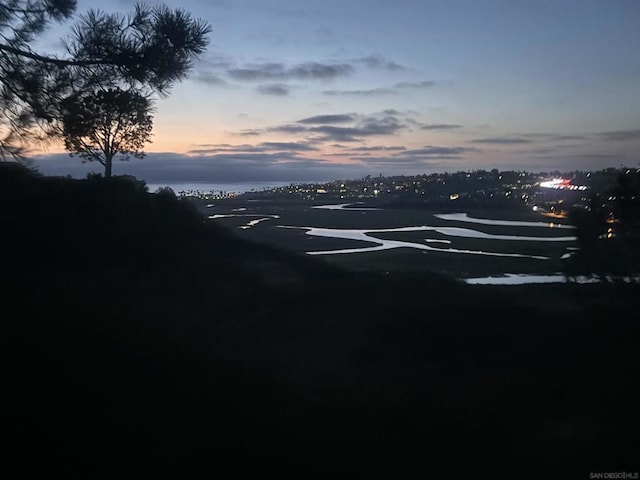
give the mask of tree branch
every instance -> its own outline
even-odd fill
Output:
[[[82,66],[80,67],[98,65],[110,65],[121,66],[116,60],[99,59],[89,60],[80,60],[60,59],[52,57],[43,56],[35,53],[28,50],[24,50],[9,46],[0,44],[0,51],[2,51],[34,60],[45,63],[57,65],[62,67],[75,66]]]

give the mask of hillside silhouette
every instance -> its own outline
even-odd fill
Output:
[[[232,232],[206,220],[188,200],[177,199],[169,190],[149,194],[142,183],[127,177],[76,179],[42,177],[12,162],[0,164],[0,200],[3,262],[0,274],[3,299],[4,408],[4,468],[15,478],[41,478],[55,472],[70,478],[98,478],[242,474],[254,472],[305,477],[399,478],[415,471],[426,477],[436,474],[489,473],[495,478],[588,477],[590,472],[637,471],[640,396],[635,387],[640,365],[637,285],[575,285],[512,287],[473,287],[437,274],[368,274],[347,272],[314,259],[237,238]]]

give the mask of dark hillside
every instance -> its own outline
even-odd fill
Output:
[[[319,261],[236,238],[232,233],[205,220],[192,205],[167,193],[148,194],[139,183],[127,178],[77,180],[40,177],[13,164],[0,164],[1,267],[3,383],[3,470],[12,478],[92,478],[213,476],[254,472],[306,477],[399,478],[416,469],[422,477],[486,473],[495,478],[589,478],[589,472],[638,471],[639,396],[636,387],[640,364],[637,286],[544,286],[518,289],[471,287],[436,274],[359,274],[344,272]]]

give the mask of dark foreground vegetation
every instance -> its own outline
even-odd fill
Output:
[[[314,260],[238,239],[232,233],[205,221],[187,201],[179,201],[169,192],[150,194],[137,182],[123,178],[78,180],[42,178],[12,164],[0,164],[3,326],[3,470],[13,478],[120,478],[129,476],[188,478],[194,474],[236,476],[250,472],[281,477],[404,478],[409,470],[424,478],[463,478],[462,473],[500,478],[589,478],[589,472],[638,472],[640,419],[637,381],[640,370],[640,334],[638,285],[582,285],[511,287],[472,287],[435,274],[350,274]]]

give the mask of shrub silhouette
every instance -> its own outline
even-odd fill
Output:
[[[573,209],[570,213],[570,222],[575,225],[579,250],[568,263],[567,275],[572,278],[578,275],[595,275],[605,281],[637,281],[640,271],[640,176],[636,171],[624,170],[619,172],[616,183],[608,192],[594,197],[588,210],[582,209]]]

